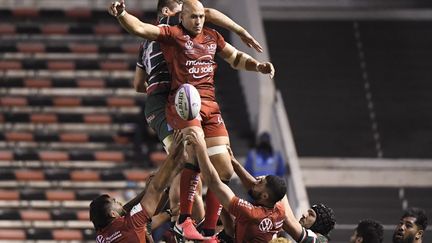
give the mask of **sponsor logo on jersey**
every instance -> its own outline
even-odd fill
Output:
[[[243,199],[239,199],[238,204],[238,206],[243,207],[247,207],[245,208],[252,209],[253,207],[253,205],[247,201]]]
[[[272,221],[268,218],[265,218],[260,222],[259,226],[259,230],[263,232],[269,232],[271,229],[272,231],[273,225]]]
[[[188,74],[192,74],[193,78],[199,79],[204,77],[214,72],[213,66],[214,62],[212,56],[210,55],[205,55],[195,60],[187,60],[185,64],[188,69]]]
[[[188,51],[189,50],[193,49],[194,45],[192,41],[191,40],[187,40],[189,41],[185,42],[185,47]]]

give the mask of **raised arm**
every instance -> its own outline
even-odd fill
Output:
[[[241,39],[248,47],[253,48],[259,52],[263,52],[263,48],[262,47],[243,27],[239,25],[230,18],[221,12],[215,9],[210,8],[206,8],[205,13],[206,21],[229,30],[237,34]]]
[[[305,234],[304,229],[299,222],[295,217],[289,204],[287,196],[285,195],[281,202],[285,210],[285,214],[286,218],[283,224],[283,228],[292,238],[298,242],[302,237]]]
[[[183,150],[182,135],[180,132],[176,131],[174,133],[174,140],[170,148],[169,154],[166,159],[152,179],[147,186],[147,190],[144,196],[141,201],[141,204],[146,210],[150,216],[153,216],[160,200],[165,189],[169,184],[175,176],[175,175],[179,173],[182,168],[183,156],[184,148]]]
[[[242,183],[246,190],[247,190],[251,189],[254,185],[258,183],[258,180],[249,173],[240,163],[234,156],[232,151],[230,147],[228,147],[228,150],[231,157],[231,161],[233,168],[235,172],[238,176],[242,182]]]
[[[207,185],[216,195],[222,205],[225,209],[229,209],[230,202],[231,202],[235,195],[229,187],[220,180],[218,173],[214,167],[211,163],[208,155],[205,141],[204,136],[199,134],[191,128],[190,130],[186,132],[186,140],[193,148],[195,152],[203,178]]]
[[[268,62],[260,62],[255,59],[247,54],[238,50],[228,43],[227,42],[225,46],[219,54],[219,55],[235,69],[241,70],[245,70],[259,72],[265,74],[269,74],[271,79],[273,78],[275,71],[272,63]]]
[[[144,23],[134,16],[126,12],[124,0],[114,2],[109,6],[108,11],[111,15],[115,16],[124,29],[125,29],[130,33],[143,38],[150,40],[156,40],[160,33],[160,29],[156,26],[151,24]]]

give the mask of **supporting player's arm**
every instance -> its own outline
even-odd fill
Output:
[[[246,190],[247,190],[251,189],[254,185],[258,183],[258,180],[254,177],[247,171],[246,170],[234,156],[232,151],[230,147],[228,147],[228,150],[231,157],[231,163],[236,174],[237,174]]]
[[[269,74],[271,79],[273,78],[275,71],[273,64],[269,62],[260,62],[255,59],[247,54],[238,50],[228,43],[227,42],[225,46],[220,53],[221,57],[227,62],[235,69],[240,70],[245,70],[259,72],[265,74]]]
[[[289,204],[287,196],[285,195],[281,202],[284,208],[286,217],[283,224],[283,228],[292,238],[298,242],[303,238],[306,233],[304,228],[303,228],[299,222],[295,217]]]
[[[111,15],[115,16],[124,29],[126,29],[130,33],[144,38],[150,40],[156,40],[160,33],[160,31],[158,27],[154,25],[141,22],[138,18],[126,12],[124,0],[114,2],[109,6],[108,11]]]
[[[228,209],[231,201],[235,195],[229,187],[220,180],[218,173],[214,167],[211,163],[207,151],[206,143],[203,135],[198,134],[197,132],[192,129],[186,132],[186,140],[193,148],[195,152],[195,155],[197,158],[202,175],[202,177],[207,184],[210,189],[215,193],[220,202],[224,208]]]
[[[147,186],[147,191],[141,201],[141,205],[146,209],[147,213],[151,216],[153,216],[160,200],[163,192],[172,180],[181,170],[183,161],[184,151],[182,140],[182,135],[179,131],[175,131],[173,137],[174,135],[174,140],[170,148],[170,150],[166,160],[161,166],[158,171],[152,179]]]
[[[243,27],[239,25],[230,18],[221,12],[215,9],[210,8],[206,8],[205,13],[206,21],[214,24],[229,30],[237,34],[241,39],[248,47],[253,48],[261,53],[263,50],[262,46],[246,31]]]

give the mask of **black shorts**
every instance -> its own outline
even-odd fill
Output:
[[[167,93],[151,93],[147,98],[145,106],[145,115],[147,122],[152,129],[156,132],[161,143],[165,138],[173,133],[173,129],[168,125],[166,118],[165,109],[167,101],[168,95]]]

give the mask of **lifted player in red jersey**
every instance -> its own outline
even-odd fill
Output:
[[[216,30],[204,27],[205,13],[203,5],[198,0],[186,0],[183,5],[181,16],[181,25],[159,27],[141,22],[136,18],[125,11],[124,1],[116,3],[112,11],[123,27],[131,33],[150,40],[156,40],[160,42],[172,76],[171,92],[166,112],[168,122],[174,129],[182,129],[191,127],[200,133],[205,134],[206,142],[211,160],[223,181],[228,182],[232,175],[233,171],[230,161],[230,157],[226,148],[229,143],[228,133],[224,124],[219,107],[215,100],[213,75],[217,66],[214,60],[216,52],[234,68],[259,72],[274,76],[274,66],[268,62],[261,63],[245,53],[238,51],[232,46],[224,41],[223,37]],[[199,119],[188,121],[183,120],[176,114],[173,99],[176,89],[183,83],[193,84],[199,90],[202,100],[202,106]],[[189,218],[193,197],[199,176],[199,171],[193,166],[186,166],[182,173],[181,183],[180,208],[181,213],[179,219],[179,224],[175,227],[180,231],[186,229],[188,233],[192,223]],[[204,235],[213,235],[220,210],[220,204],[211,189],[206,195],[206,219],[203,226]],[[192,237],[185,235],[190,239],[203,239],[197,234],[193,233]]]

